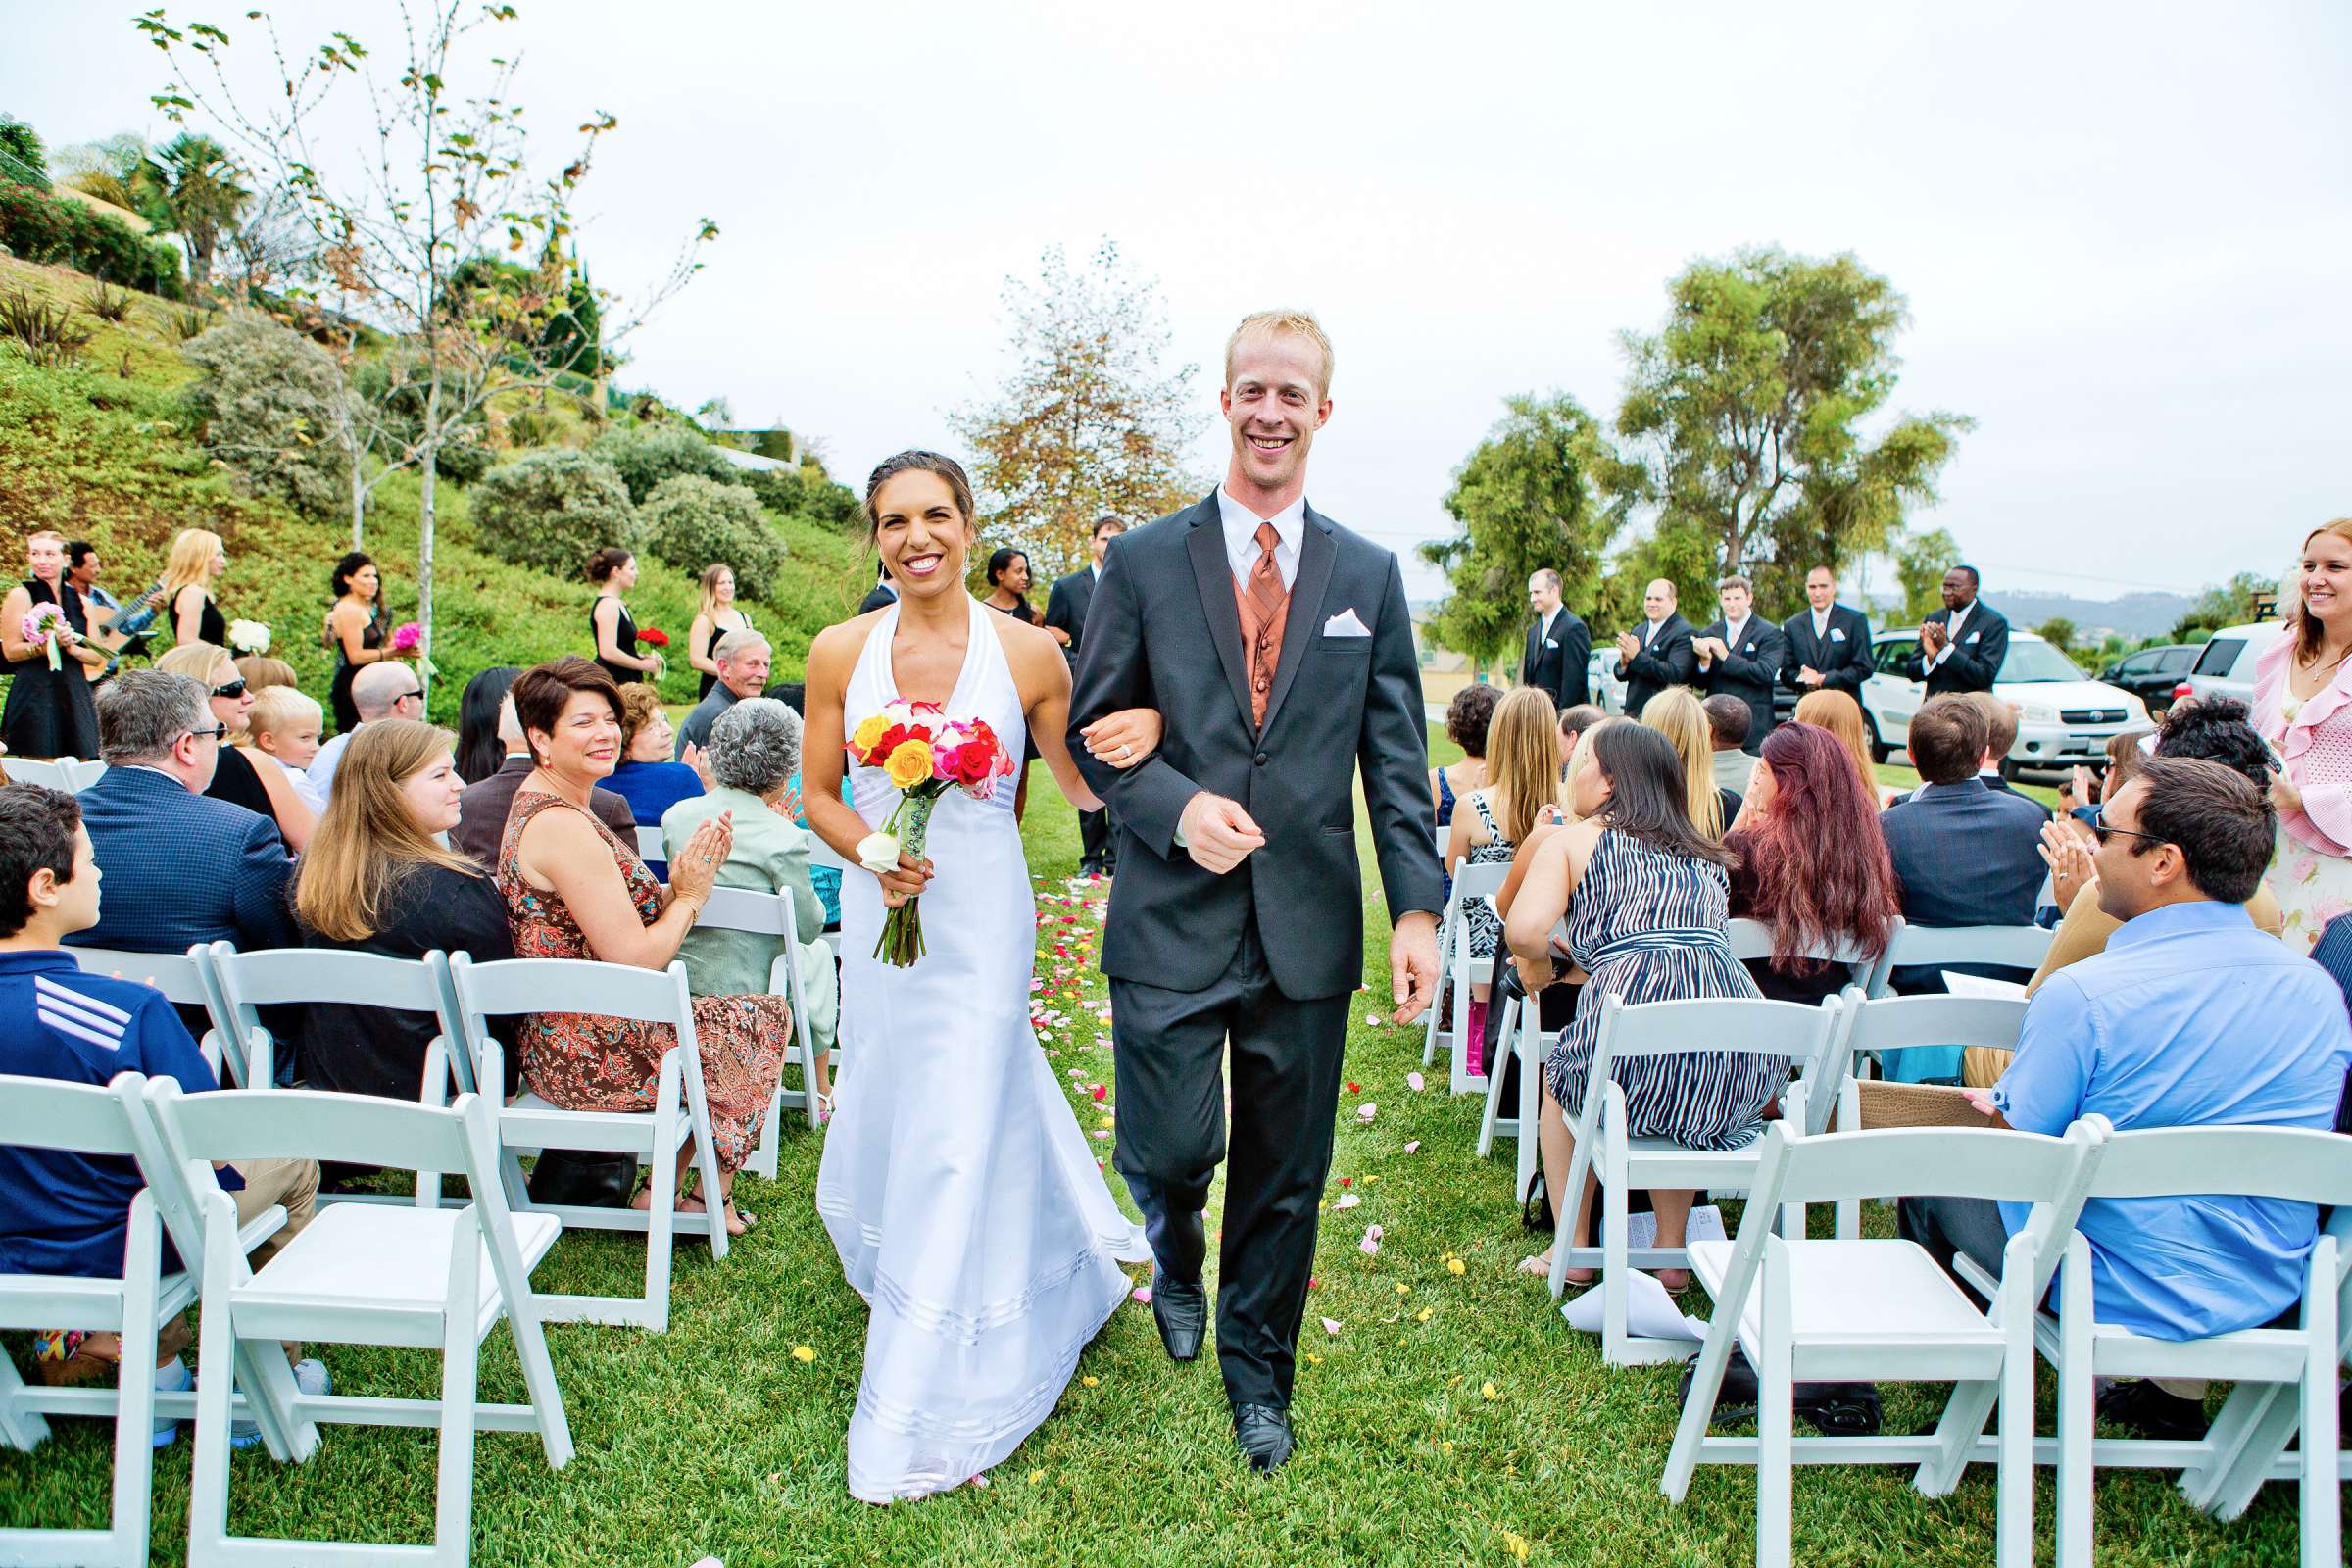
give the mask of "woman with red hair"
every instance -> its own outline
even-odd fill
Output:
[[[1782,725],[1766,738],[1738,820],[1724,845],[1739,856],[1730,890],[1730,914],[1761,921],[1773,929],[1773,956],[1746,961],[1753,978],[1767,998],[1814,1004],[1841,989],[1849,980],[1846,965],[1801,956],[1838,950],[1874,958],[1886,952],[1899,908],[1899,887],[1880,826],[1878,805],[1838,737],[1816,724],[1797,722]]]

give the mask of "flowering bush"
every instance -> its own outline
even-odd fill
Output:
[[[481,547],[511,563],[576,577],[592,553],[609,546],[636,552],[643,544],[643,528],[625,486],[611,466],[584,453],[543,449],[490,470],[471,490],[471,514]]]
[[[776,582],[787,552],[750,490],[692,474],[663,479],[639,509],[648,551],[659,559],[691,573],[719,561],[732,566],[741,594],[764,599]]]

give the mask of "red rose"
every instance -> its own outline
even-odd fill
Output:
[[[640,641],[658,648],[664,648],[670,645],[670,639],[666,633],[655,627],[641,628],[638,634]]]

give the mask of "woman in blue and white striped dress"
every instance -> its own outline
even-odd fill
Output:
[[[1569,1126],[1581,1113],[1603,1003],[1612,995],[1630,1003],[1761,996],[1727,942],[1729,852],[1692,826],[1680,756],[1658,732],[1616,720],[1592,731],[1592,762],[1574,781],[1576,825],[1544,839],[1509,906],[1506,934],[1529,992],[1551,982],[1555,946],[1587,976],[1574,1020],[1562,1032],[1546,1060],[1539,1138],[1548,1190],[1556,1206],[1575,1152]],[[1777,1100],[1788,1072],[1788,1058],[1703,1052],[1617,1063],[1610,1074],[1625,1090],[1632,1133],[1705,1151],[1740,1148],[1759,1136],[1763,1111]],[[1653,1190],[1658,1246],[1680,1246],[1693,1193]],[[1575,1232],[1580,1246],[1591,1236],[1590,1186]],[[1685,1270],[1663,1270],[1658,1277],[1671,1290],[1688,1283]],[[1548,1254],[1528,1264],[1532,1271],[1548,1270]],[[1570,1277],[1583,1283],[1592,1271],[1570,1270]]]

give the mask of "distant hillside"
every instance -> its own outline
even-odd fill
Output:
[[[2154,592],[2132,593],[2113,600],[2090,600],[2060,594],[1995,590],[1988,584],[1984,597],[2015,625],[2029,630],[2056,617],[2073,621],[2079,638],[2095,638],[2114,633],[2134,641],[2164,635],[2190,610],[2195,601],[2183,595]],[[1899,600],[1874,595],[1871,606],[1873,625],[1890,624],[1898,619]]]

